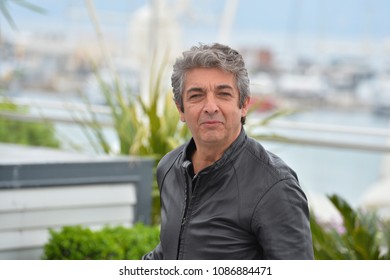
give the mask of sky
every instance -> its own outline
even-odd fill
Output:
[[[346,53],[363,51],[371,53],[380,53],[381,57],[390,55],[390,0],[236,0],[166,0],[169,14],[179,23],[181,34],[181,40],[185,46],[198,43],[216,41],[220,39],[219,35],[222,16],[226,3],[233,5],[236,1],[238,6],[234,9],[228,36],[224,38],[225,42],[234,46],[263,46],[272,48],[279,52],[294,53],[306,52],[314,55],[320,51],[332,49],[338,49]],[[91,32],[91,25],[85,7],[85,1],[79,0],[29,0],[29,2],[47,9],[45,14],[38,14],[14,4],[9,5],[10,11],[18,27],[19,32],[57,32],[66,34],[75,31]],[[114,34],[125,34],[130,20],[139,9],[154,0],[94,0],[98,15],[104,28]],[[0,21],[3,34],[15,33],[1,16]]]

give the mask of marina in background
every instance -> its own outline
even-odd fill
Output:
[[[261,104],[250,118],[257,120],[276,110],[295,110],[297,112],[271,122],[269,126],[258,128],[263,131],[293,138],[309,139],[318,143],[284,143],[263,141],[264,146],[279,155],[296,170],[312,205],[326,218],[332,217],[332,211],[326,204],[325,196],[335,193],[339,194],[354,206],[380,206],[384,214],[390,215],[390,153],[386,149],[390,144],[390,55],[389,38],[383,37],[380,42],[368,42],[366,37],[347,43],[317,40],[318,48],[308,54],[301,52],[298,42],[305,46],[305,41],[294,35],[294,29],[275,44],[265,41],[233,41],[239,32],[232,27],[238,19],[240,1],[223,1],[215,7],[206,13],[212,20],[206,27],[213,26],[217,31],[211,35],[200,36],[197,28],[181,30],[190,25],[186,16],[194,5],[193,1],[138,1],[139,6],[123,17],[105,13],[103,8],[98,9],[106,40],[105,47],[110,59],[109,65],[93,30],[83,27],[88,18],[87,10],[74,1],[65,1],[68,5],[67,18],[71,23],[63,30],[54,29],[37,32],[26,30],[12,33],[8,30],[0,35],[0,88],[3,98],[9,98],[15,102],[30,106],[30,114],[20,118],[35,119],[45,118],[55,120],[57,133],[62,138],[63,149],[72,149],[68,141],[70,137],[86,153],[93,153],[80,127],[73,123],[69,112],[85,107],[80,94],[84,94],[92,104],[101,110],[102,120],[108,122],[105,132],[114,148],[119,145],[105,115],[107,111],[104,97],[97,86],[94,67],[98,66],[102,78],[111,83],[113,68],[121,79],[121,86],[130,88],[133,95],[146,95],[150,78],[151,63],[161,63],[169,48],[168,70],[175,56],[188,44],[196,44],[200,41],[218,40],[234,45],[245,57],[250,73],[253,102],[261,100]],[[344,143],[356,144],[354,148],[338,147],[333,143]],[[122,36],[118,38],[118,30],[111,32],[112,25],[121,26]],[[254,33],[253,37],[270,38],[266,33],[260,34]],[[3,117],[19,118],[6,112],[0,112]],[[164,84],[169,89],[169,72]],[[176,9],[169,9],[169,3],[177,4]],[[361,143],[372,149],[357,148]],[[306,126],[306,129],[298,129],[295,125]],[[338,126],[344,131],[336,133]],[[317,125],[319,130],[308,128]],[[319,146],[318,141],[326,142]]]

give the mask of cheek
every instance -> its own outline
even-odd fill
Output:
[[[181,116],[188,122],[192,121],[193,122],[196,118],[197,120],[198,112],[198,111],[196,107],[194,106],[188,106],[188,105],[184,108],[184,112],[181,112]]]

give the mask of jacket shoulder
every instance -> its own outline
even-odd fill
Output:
[[[246,149],[253,159],[262,165],[270,174],[279,179],[286,179],[292,177],[297,180],[297,176],[294,170],[289,167],[280,157],[267,150],[258,142],[252,138],[248,138],[248,142],[246,146]]]
[[[157,180],[159,187],[160,189],[166,175],[173,166],[174,166],[178,159],[180,159],[182,155],[186,144],[184,144],[166,154],[159,162],[157,166]]]

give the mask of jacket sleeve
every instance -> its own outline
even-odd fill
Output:
[[[142,260],[163,260],[163,255],[162,250],[160,242],[152,251],[146,254],[142,257]]]
[[[300,259],[312,259],[314,258],[310,225],[308,203],[305,195],[299,186],[297,181],[291,178],[280,181],[271,187],[267,193],[263,196],[256,207],[252,221],[252,230],[256,233],[258,241],[263,251],[263,255],[265,259],[283,259],[287,260]]]

